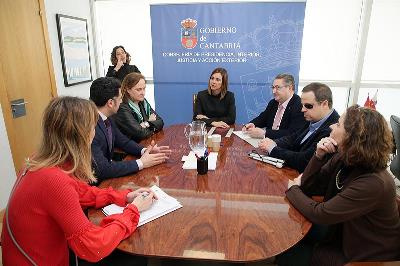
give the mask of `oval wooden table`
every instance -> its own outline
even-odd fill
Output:
[[[116,189],[139,186],[150,186],[155,184],[182,203],[184,207],[140,227],[128,238],[121,242],[118,248],[123,251],[140,255],[162,257],[218,260],[222,261],[245,262],[262,260],[278,254],[286,250],[301,240],[311,227],[311,223],[307,220],[285,200],[284,193],[287,187],[288,178],[293,178],[298,175],[297,171],[287,168],[279,169],[252,159],[248,158],[247,153],[252,150],[251,146],[233,134],[230,138],[224,138],[226,132],[220,131],[222,138],[221,146],[218,156],[216,171],[210,171],[205,175],[197,175],[196,170],[182,170],[182,155],[188,155],[190,148],[183,132],[183,124],[169,127],[154,135],[153,139],[160,145],[169,145],[173,152],[166,163],[143,170],[133,175],[103,181],[100,187],[111,186]],[[104,216],[100,210],[89,210],[89,218],[97,224]]]

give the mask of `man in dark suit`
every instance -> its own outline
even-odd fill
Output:
[[[245,125],[242,130],[248,133],[248,135],[254,138],[262,138],[267,137],[271,139],[276,139],[290,134],[304,127],[307,123],[301,111],[302,106],[300,97],[295,92],[295,83],[294,78],[292,75],[284,73],[276,76],[271,87],[274,98],[269,102],[265,110],[258,116]]]
[[[168,146],[159,146],[153,144],[146,148],[129,139],[119,131],[118,127],[114,123],[109,117],[117,112],[122,101],[121,88],[121,84],[117,79],[109,77],[103,77],[95,80],[90,87],[90,98],[97,106],[99,114],[99,118],[95,130],[95,136],[91,146],[92,150],[93,166],[98,182],[110,178],[122,176],[137,172],[142,169],[156,165],[165,161],[171,152]],[[120,149],[129,154],[139,157],[141,158],[137,160],[121,161],[112,161],[114,148]]]
[[[309,161],[315,152],[317,143],[323,138],[329,136],[331,130],[329,126],[338,122],[339,116],[337,112],[332,107],[332,93],[330,89],[327,85],[320,83],[312,83],[303,88],[301,98],[302,106],[302,110],[304,117],[310,123],[303,128],[287,136],[274,140],[266,138],[259,142],[259,148],[268,152],[270,156],[285,160],[286,165],[299,171],[299,172],[303,172]]]

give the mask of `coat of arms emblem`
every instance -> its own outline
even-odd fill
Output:
[[[184,48],[191,49],[193,48],[197,45],[198,41],[198,36],[196,27],[197,25],[197,21],[193,19],[188,18],[181,21],[181,27],[182,25],[181,32],[181,42]]]

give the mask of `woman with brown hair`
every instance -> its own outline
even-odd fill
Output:
[[[125,78],[121,86],[121,90],[123,97],[123,102],[121,103],[118,111],[114,118],[121,132],[129,138],[138,142],[149,137],[156,132],[162,130],[164,123],[162,119],[152,108],[145,98],[146,81],[144,76],[138,73],[130,73]]]
[[[139,189],[133,192],[129,190],[116,191],[111,188],[101,189],[87,184],[96,181],[91,169],[91,145],[95,132],[95,128],[98,118],[98,112],[96,106],[90,101],[74,97],[61,97],[53,99],[45,109],[42,126],[43,132],[40,146],[38,151],[32,158],[27,160],[26,167],[16,182],[10,197],[6,211],[6,215],[2,231],[2,256],[4,265],[69,265],[69,247],[78,257],[91,262],[98,261],[109,255],[122,240],[131,235],[135,231],[139,218],[139,212],[150,207],[155,196],[149,189]],[[89,207],[99,208],[112,203],[127,207],[122,214],[109,216],[103,219],[98,227],[91,223],[85,215],[83,209]]]
[[[112,64],[113,65],[109,66],[106,76],[107,77],[112,77],[116,78],[122,82],[126,75],[133,72],[140,73],[141,73],[138,68],[134,65],[130,65],[131,60],[131,56],[125,49],[122,45],[119,45],[114,47],[111,53],[111,57],[110,59]]]
[[[233,93],[228,90],[228,72],[223,68],[216,68],[211,73],[208,84],[208,89],[198,92],[195,107],[193,120],[203,120],[207,125],[222,128],[229,128],[229,125],[235,124],[236,115],[235,98]]]
[[[286,195],[291,204],[315,225],[335,225],[334,237],[328,239],[313,248],[311,261],[305,261],[303,265],[342,265],[351,261],[380,261],[395,260],[400,258],[400,221],[396,198],[396,190],[393,178],[386,170],[393,143],[391,133],[383,116],[375,110],[357,106],[352,106],[341,116],[338,123],[331,126],[332,131],[329,137],[324,138],[318,143],[316,152],[301,177],[294,181],[289,181],[289,188]],[[318,203],[307,196],[324,192],[324,202]]]

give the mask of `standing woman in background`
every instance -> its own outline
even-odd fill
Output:
[[[4,265],[69,265],[69,247],[78,257],[87,261],[96,262],[108,256],[122,240],[131,235],[136,229],[139,219],[139,212],[149,208],[152,203],[154,195],[149,189],[142,188],[132,192],[128,190],[115,191],[110,187],[106,189],[100,189],[87,183],[96,181],[91,168],[91,143],[95,134],[95,128],[98,118],[98,112],[96,106],[91,101],[74,97],[60,97],[52,100],[45,110],[42,125],[43,132],[39,150],[32,158],[28,159],[26,168],[17,180],[10,197],[6,211],[2,232],[2,257]],[[112,203],[122,206],[126,206],[122,214],[112,215],[103,219],[98,227],[91,223],[85,215],[83,209],[90,207],[100,208]],[[143,193],[149,193],[145,198]]]
[[[111,60],[112,66],[109,66],[106,76],[109,77],[113,77],[119,79],[121,83],[122,82],[126,75],[133,72],[140,73],[141,73],[138,68],[134,65],[130,65],[131,58],[130,54],[126,51],[124,47],[120,45],[113,48],[111,55]]]
[[[229,128],[229,125],[235,124],[236,115],[235,98],[233,93],[228,90],[228,72],[223,68],[215,68],[211,74],[208,85],[208,89],[198,92],[195,105],[194,120],[201,120],[206,122],[207,126],[212,126],[222,128]]]
[[[148,102],[145,98],[145,93],[146,83],[145,78],[142,74],[136,73],[131,73],[127,75],[122,83],[121,89],[123,100],[116,115],[115,114],[114,119],[121,132],[134,141],[138,142],[149,137],[156,132],[163,128],[164,123],[161,117],[153,110]]]

